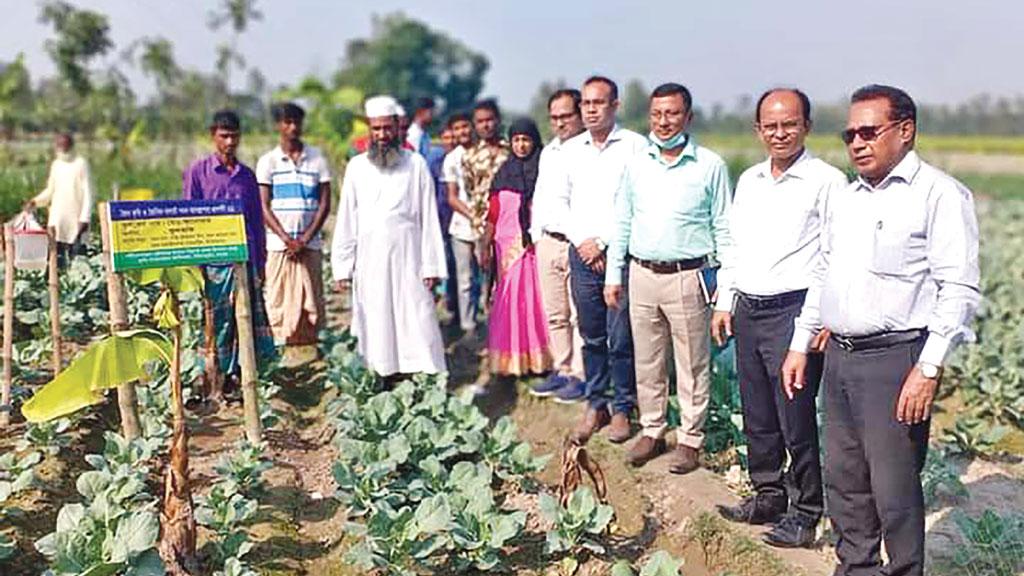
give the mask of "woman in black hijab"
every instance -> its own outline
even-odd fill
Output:
[[[486,230],[483,239],[484,266],[493,259],[496,279],[489,321],[488,349],[492,373],[514,376],[545,373],[551,365],[546,322],[540,298],[540,288],[533,245],[529,235],[530,211],[538,173],[540,151],[543,145],[537,126],[532,120],[523,118],[513,122],[509,131],[512,154],[499,170],[492,183]]]

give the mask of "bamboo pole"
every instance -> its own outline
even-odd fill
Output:
[[[235,316],[239,353],[244,421],[246,436],[250,443],[259,443],[262,439],[262,428],[260,417],[259,401],[257,391],[258,379],[255,352],[248,271],[247,263],[236,263],[234,267],[235,283]]]
[[[2,392],[0,392],[0,425],[6,428],[10,422],[12,377],[13,343],[14,295],[14,254],[15,250],[14,243],[13,228],[8,223],[3,226],[4,254],[4,307],[3,330],[3,373]]]
[[[112,262],[108,204],[102,203],[99,207],[103,261],[106,272],[106,278],[111,330],[114,333],[128,329],[128,319],[125,290],[121,277],[113,271]],[[129,383],[118,386],[118,403],[123,435],[129,440],[137,438],[141,435],[141,427],[137,411],[137,401],[134,383]]]
[[[55,377],[62,371],[62,331],[60,323],[59,287],[57,245],[54,228],[48,228],[48,281],[50,305],[49,304],[51,336],[53,350],[52,353],[53,373]]]

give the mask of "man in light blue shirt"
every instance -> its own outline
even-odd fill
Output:
[[[731,193],[727,167],[721,157],[700,145],[685,131],[692,117],[692,97],[685,86],[669,82],[656,88],[650,97],[650,145],[627,164],[617,197],[615,234],[609,245],[604,294],[608,307],[622,306],[624,276],[628,277],[628,306],[633,335],[638,404],[642,433],[629,452],[628,462],[637,467],[665,451],[666,420],[669,384],[665,357],[670,336],[674,350],[680,418],[677,440],[669,470],[683,475],[697,468],[710,389],[709,304],[715,288],[707,285],[703,271],[712,259],[726,260],[731,243],[728,221]]]

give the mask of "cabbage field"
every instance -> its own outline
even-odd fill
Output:
[[[331,296],[328,328],[321,337],[320,360],[297,366],[281,360],[259,373],[260,420],[266,433],[259,444],[246,441],[240,405],[188,412],[192,510],[198,536],[189,569],[193,574],[238,576],[261,574],[461,574],[465,573],[703,575],[819,574],[831,561],[830,532],[821,525],[822,546],[814,551],[776,552],[757,542],[755,533],[725,524],[707,511],[714,502],[747,494],[738,395],[726,352],[717,361],[704,471],[680,481],[654,469],[636,471],[623,466],[624,451],[598,437],[584,454],[563,451],[562,440],[581,411],[529,398],[521,381],[509,396],[476,404],[457,389],[479,377],[480,359],[451,351],[448,377],[418,377],[389,387],[364,368],[345,329],[347,310]],[[26,423],[19,409],[52,376],[49,304],[44,272],[18,271],[15,286],[12,423],[0,429],[0,575],[163,575],[161,553],[166,471],[173,432],[170,369],[156,361],[136,383],[141,436],[124,437],[113,391],[101,403],[48,423]],[[1024,569],[1024,179],[1009,173],[960,175],[975,192],[981,226],[982,305],[975,327],[977,339],[957,352],[943,382],[924,479],[929,508],[928,535],[930,574],[1011,576]],[[60,318],[65,366],[109,331],[107,292],[98,245],[76,259],[60,277]],[[175,197],[181,168],[156,159],[129,164],[96,156],[94,173],[101,195],[144,184]],[[0,168],[0,209],[8,219],[40,184],[46,166],[39,157],[8,151],[10,161]],[[195,293],[180,294],[182,342],[181,376],[184,387],[199,386],[203,369],[202,299]],[[132,328],[166,332],[155,316],[161,289],[127,280],[128,321]],[[1016,143],[999,142],[1000,152],[1015,153]],[[732,170],[750,161],[733,153]]]

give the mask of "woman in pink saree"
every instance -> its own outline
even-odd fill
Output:
[[[548,334],[541,299],[534,247],[528,232],[531,202],[537,177],[541,139],[536,124],[530,119],[519,119],[512,124],[509,131],[512,154],[496,175],[492,184],[483,249],[485,261],[493,259],[496,278],[489,320],[488,354],[492,373],[504,376],[518,376],[543,373],[551,369],[552,361],[548,345]]]

